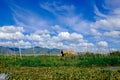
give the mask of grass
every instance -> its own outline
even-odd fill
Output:
[[[18,56],[14,57],[16,56],[0,56],[0,65],[6,67],[12,66],[27,67],[40,67],[38,66],[48,67],[69,66],[82,67],[99,66],[120,66],[120,56],[108,56],[110,55],[106,56],[103,55],[99,56],[96,55],[92,56],[81,55],[75,56],[68,56],[64,57],[58,56],[54,56],[43,55],[39,56],[23,56],[22,59]]]
[[[98,70],[94,67],[90,68],[91,67],[84,67],[86,68],[82,67],[8,67],[10,68],[6,67],[8,68],[4,68],[4,71],[3,68],[0,68],[0,71],[3,72],[7,73],[8,71],[11,72],[10,80],[119,80],[120,78],[120,71],[118,70],[114,71],[106,70]]]
[[[0,55],[0,73],[11,73],[10,80],[119,80],[120,78],[120,59],[119,52],[113,52],[115,53],[106,54],[108,55],[101,54],[85,53],[87,54],[77,55],[78,56],[69,55],[64,57],[58,56],[50,56],[46,55],[36,56],[22,56],[22,60],[19,56],[10,56]],[[117,69],[111,68],[106,68],[111,66],[118,66]],[[110,70],[110,69],[114,69],[115,70]]]

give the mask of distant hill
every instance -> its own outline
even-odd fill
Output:
[[[21,53],[24,54],[60,54],[60,49],[52,49],[39,47],[36,47],[32,48],[21,48]],[[11,54],[15,53],[18,54],[19,52],[19,48],[15,48],[11,47],[13,48],[8,47],[4,47],[0,46],[0,54]]]

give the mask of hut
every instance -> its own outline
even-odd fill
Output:
[[[77,53],[73,50],[61,50],[62,57],[63,56],[71,54],[69,55],[75,55]]]

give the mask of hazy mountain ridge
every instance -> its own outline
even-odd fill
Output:
[[[57,48],[52,49],[39,47],[36,47],[32,48],[21,48],[21,53],[24,54],[60,54],[60,49],[55,49]],[[11,47],[13,48],[9,47],[6,47],[0,46],[0,54],[18,54],[19,52],[19,48],[15,48]]]

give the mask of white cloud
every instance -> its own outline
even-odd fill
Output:
[[[69,32],[63,32],[59,33],[57,37],[59,38],[56,38],[57,39],[60,41],[65,41],[74,42],[77,43],[75,42],[80,42],[85,41],[83,39],[83,35],[76,33],[75,32],[70,34]],[[54,38],[55,40],[55,36]]]
[[[19,46],[23,48],[28,48],[32,46],[39,46],[49,48],[54,48],[65,49],[63,48],[68,49],[80,50],[78,48],[78,45],[79,47],[78,43],[81,43],[81,45],[85,46],[83,42],[86,42],[87,45],[88,44],[90,43],[87,43],[86,40],[83,39],[83,35],[79,34],[74,32],[75,33],[64,32],[60,32],[57,34],[53,36],[52,36],[50,31],[46,30],[39,30],[33,33],[29,34],[23,34],[24,29],[23,28],[19,28],[20,29],[21,29],[23,30],[16,31],[12,30],[14,31],[11,30],[11,32],[8,31],[7,33],[8,28],[12,29],[9,27],[11,26],[8,26],[4,28],[4,27],[4,26],[0,28],[2,28],[2,32],[0,32],[0,38],[1,40],[5,40],[7,42],[1,42],[0,45],[5,46],[15,47],[19,47]],[[19,27],[12,26],[12,28],[17,29],[18,29],[18,28]]]
[[[68,40],[70,38],[70,34],[67,32],[62,32],[58,34],[58,37],[62,40]]]
[[[0,46],[9,47],[7,46],[12,47],[13,47],[13,43],[11,41],[7,41],[5,42],[0,42]]]
[[[13,40],[13,39],[17,40],[20,39],[24,39],[24,35],[23,34],[19,32],[11,33],[6,33],[0,32],[0,39],[1,39],[5,40],[3,39],[9,40]]]
[[[31,47],[31,43],[27,41],[26,42],[22,40],[14,42],[12,41],[8,41],[0,42],[0,46],[9,47],[19,47],[20,45],[20,48],[30,48]]]
[[[60,32],[60,33],[54,36],[49,35],[51,34],[47,34],[45,35],[44,33],[44,37],[41,33],[41,35],[37,35],[38,37],[37,38],[33,38],[35,39],[33,44],[35,45],[33,46],[39,46],[48,48],[52,48],[65,49],[72,49],[77,51],[81,51],[81,48],[84,47],[89,46],[87,47],[91,46],[95,46],[94,45],[93,43],[86,42],[86,40],[84,40],[82,35],[77,33],[62,32]],[[41,36],[42,40],[39,40],[39,36],[40,38]],[[32,38],[34,37],[30,35]]]
[[[33,12],[27,9],[25,9],[13,3],[10,7],[10,9],[11,9],[13,13],[11,14],[13,14],[13,18],[17,26],[18,25],[24,27],[24,28],[27,32],[31,32],[35,31],[39,29],[45,29],[50,27],[48,25],[50,21],[49,22],[44,18],[40,16],[40,15]]]
[[[107,9],[112,9],[119,8],[120,7],[119,3],[120,5],[120,0],[105,0],[105,7],[109,8]]]
[[[45,29],[43,30],[38,30],[34,33],[37,34],[50,34],[50,31],[49,31]]]
[[[12,35],[8,33],[6,33],[0,32],[0,39],[4,39],[2,40],[6,39],[10,40],[12,37]]]
[[[68,30],[58,25],[53,25],[55,26],[52,26],[53,31],[57,33],[68,31]]]
[[[19,32],[15,32],[14,34],[13,32],[12,38],[17,40],[24,39],[25,38],[23,33]]]
[[[83,35],[79,34],[74,32],[74,33],[71,34],[70,38],[77,39],[83,39]]]
[[[13,43],[16,47],[25,48],[30,48],[31,47],[31,43],[27,41],[26,42],[22,40],[19,41],[14,43]]]
[[[100,47],[108,47],[108,43],[105,41],[100,41],[96,44]]]
[[[119,24],[120,19],[120,15],[114,15],[116,14],[112,15],[108,15],[106,18],[97,20],[97,21],[91,24],[91,33],[94,34],[94,38],[95,36],[97,41],[104,40],[108,42],[113,43],[114,39],[116,43],[116,41],[118,41],[119,36],[120,38],[120,31],[119,33],[120,27],[120,22]],[[116,44],[115,42],[114,44],[110,44],[109,46],[117,45]]]
[[[100,12],[100,11],[96,6],[95,13],[96,11],[96,15],[100,16],[103,18],[96,19],[96,21],[90,24],[91,30],[92,35],[95,37],[95,41],[104,41],[104,40],[108,42],[109,42],[109,47],[113,46],[118,47],[119,40],[118,40],[120,37],[120,31],[119,33],[120,29],[120,22],[119,24],[120,18],[120,4],[119,6],[120,1],[118,0],[110,1],[112,0],[105,0],[105,3],[103,8],[105,8],[105,10],[109,10],[108,11],[107,15],[102,14],[102,12]]]
[[[60,3],[62,2],[58,1],[59,2],[52,1],[54,2],[48,2],[41,4],[40,3],[40,7],[52,13],[53,13],[53,14],[58,16],[59,15],[67,15],[66,12],[71,13],[72,10],[74,10],[74,6],[72,5],[64,5]]]
[[[72,50],[81,51],[81,48],[83,48],[84,47],[84,49],[85,49],[85,47],[90,47],[90,46],[93,47],[94,45],[93,43],[86,42],[86,40],[83,39],[83,35],[77,33],[62,32],[58,34],[57,36],[52,37],[52,40],[53,42],[50,43],[55,43],[55,44],[58,43],[58,45],[56,46],[57,48],[61,48],[61,49],[72,49]],[[83,49],[82,49],[83,50]],[[84,51],[85,51],[85,50]]]
[[[77,32],[77,33],[88,34],[90,33],[90,29],[89,25],[90,27],[90,22],[85,20],[85,19],[82,18],[82,14],[78,14],[74,13],[74,10],[71,10],[70,14],[69,12],[65,14],[68,14],[64,16],[65,15],[59,16],[57,16],[59,22],[63,24],[66,24],[64,25],[68,27],[63,27],[65,28],[69,31],[70,30]]]
[[[101,33],[99,32],[95,29],[91,29],[91,33],[96,36],[101,36]]]
[[[19,27],[11,26],[4,26],[0,27],[0,32],[9,33],[21,32],[25,32],[24,31],[23,27]]]
[[[98,29],[99,30],[103,29],[101,30],[111,31],[120,30],[120,22],[119,24],[120,18],[120,4],[119,6],[120,2],[119,0],[113,0],[115,1],[111,0],[105,0],[105,5],[104,3],[105,9],[106,7],[108,11],[109,10],[107,14],[108,15],[105,15],[105,17],[98,20],[95,20],[97,21],[90,25],[93,26],[91,27]],[[96,15],[97,14],[101,16],[104,16],[104,14],[101,13],[95,5],[94,9],[95,8]]]
[[[105,32],[104,35],[107,36],[113,37],[116,38],[120,37],[120,31],[112,31],[108,32]]]
[[[52,3],[50,2],[45,2],[47,3],[40,4],[41,8],[42,8],[50,12],[56,16],[58,18],[56,19],[60,24],[64,24],[65,27],[61,27],[56,25],[57,26],[51,27],[55,30],[57,30],[57,33],[61,32],[65,31],[63,32],[68,31],[72,31],[70,30],[80,33],[85,34],[89,34],[90,32],[90,27],[88,26],[90,26],[88,21],[87,21],[82,18],[82,14],[80,13],[81,14],[76,14],[75,11],[75,6],[74,5],[60,4],[62,2],[58,1],[58,2],[53,1]]]
[[[24,34],[22,32],[24,31],[23,27],[19,27],[11,26],[3,26],[1,27],[0,28],[0,39],[7,39],[8,40],[17,39],[15,40],[20,39],[24,39]]]
[[[79,46],[84,47],[94,46],[94,44],[92,43],[82,42],[84,43],[80,43]]]
[[[95,5],[94,6],[94,12],[97,16],[105,18],[108,17],[106,15],[99,11],[98,7]]]
[[[26,35],[26,37],[28,40],[37,41],[43,41],[43,38],[40,36],[36,34],[32,34],[30,35]]]
[[[60,21],[67,24],[68,26],[72,26],[79,23],[80,22],[82,21],[79,21],[79,17],[81,16],[75,15],[73,12],[71,15],[61,16],[59,17],[59,21]],[[72,11],[71,10],[71,12],[72,12]],[[68,12],[68,14],[69,14],[69,13]]]
[[[80,33],[87,35],[86,34],[88,35],[90,33],[90,29],[89,25],[90,27],[90,22],[86,21],[83,19],[78,19],[76,23],[74,23],[71,27],[70,25],[71,29],[72,29],[77,32]],[[71,19],[71,18],[70,17],[70,19]],[[69,23],[68,22],[68,24],[69,24]]]
[[[109,18],[109,16],[107,19],[99,20],[92,24],[91,26],[94,28],[106,30],[120,30],[120,22],[119,24],[120,19],[118,18],[113,17]]]
[[[0,38],[1,40],[0,45],[3,46],[16,47],[27,48],[35,46],[38,46],[47,48],[51,48],[66,49],[72,49],[77,51],[81,51],[81,49],[86,49],[86,47],[94,46],[94,44],[89,42],[86,40],[84,40],[84,38],[82,34],[77,33],[73,32],[74,33],[65,32],[61,32],[53,36],[48,30],[40,30],[42,31],[37,31],[33,33],[29,34],[25,34],[22,32],[14,32],[14,31],[10,33],[6,32],[8,31],[4,32],[0,32]],[[2,42],[5,41],[7,42]],[[14,28],[16,28],[15,26]],[[6,27],[5,29],[7,29]]]
[[[19,39],[25,41],[29,41],[30,43],[33,41],[34,46],[38,46],[52,48],[62,48],[79,50],[79,46],[82,49],[86,49],[86,46],[91,46],[95,45],[88,41],[83,38],[87,38],[91,37],[91,41],[94,36],[96,39],[98,39],[91,42],[103,40],[105,39],[105,41],[110,42],[110,39],[108,39],[105,37],[107,36],[114,38],[118,38],[120,35],[119,31],[120,29],[120,22],[119,24],[120,18],[120,7],[119,5],[120,1],[118,0],[110,1],[112,0],[105,0],[105,4],[104,7],[106,7],[107,11],[109,8],[109,12],[108,15],[104,15],[100,9],[95,5],[93,5],[94,13],[98,16],[94,16],[97,17],[103,17],[98,19],[96,18],[96,22],[92,22],[85,20],[81,13],[76,12],[77,8],[73,5],[67,4],[63,4],[63,2],[59,1],[49,1],[41,3],[40,2],[40,7],[46,11],[44,12],[48,11],[53,19],[53,20],[48,19],[47,17],[50,16],[44,17],[43,15],[34,13],[28,10],[16,5],[14,2],[10,7],[13,12],[13,17],[16,24],[24,27],[6,26],[0,27],[0,39],[4,39],[9,41],[15,39],[13,40]],[[26,33],[30,33],[28,34],[24,34],[24,32]],[[88,35],[84,37],[83,35]],[[59,25],[54,25],[57,24]]]
[[[119,15],[120,17],[120,7],[116,9],[113,9],[115,10],[111,13],[118,16]]]

